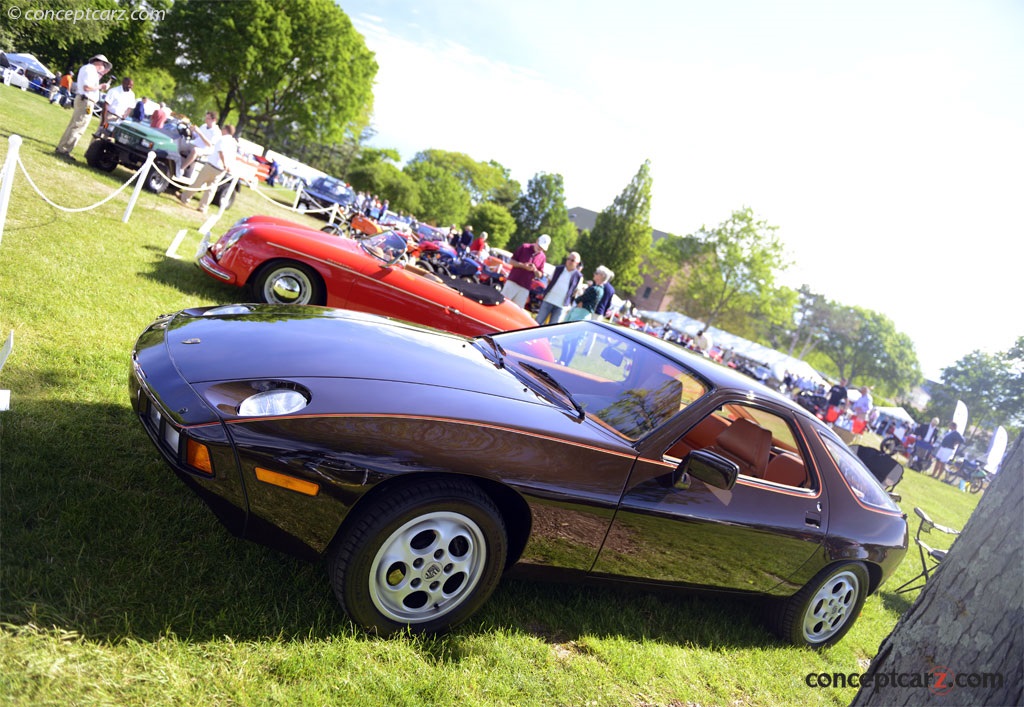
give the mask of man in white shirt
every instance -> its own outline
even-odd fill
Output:
[[[213,184],[224,175],[230,174],[233,167],[237,153],[237,143],[233,136],[234,128],[230,125],[225,125],[211,155],[194,183],[190,189],[182,191],[179,199],[183,205],[187,205],[192,195],[205,186]],[[214,196],[216,189],[206,189],[202,194],[198,211],[205,213]]]
[[[221,130],[217,124],[217,114],[213,111],[207,111],[204,118],[204,124],[199,126],[190,125],[191,141],[180,144],[179,151],[184,158],[181,169],[181,174],[188,175],[190,166],[200,157],[205,158],[212,153],[214,147],[221,136]]]
[[[101,122],[102,127],[107,127],[110,120],[118,121],[124,119],[131,113],[137,100],[133,90],[134,84],[132,78],[123,78],[121,84],[107,92]]]
[[[102,55],[96,55],[80,68],[77,79],[72,117],[64,133],[55,150],[57,155],[72,160],[71,153],[87,129],[94,105],[99,100],[100,90],[106,91],[109,83],[101,83],[101,77],[110,71],[112,64]]]

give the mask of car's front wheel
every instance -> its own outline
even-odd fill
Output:
[[[418,633],[441,632],[468,618],[491,596],[504,569],[507,552],[507,536],[501,514],[491,499],[474,486],[456,481],[437,480],[408,487],[382,497],[359,514],[330,555],[330,578],[337,599],[352,620],[367,630],[387,636],[407,628]]]
[[[853,562],[827,568],[817,575],[795,595],[774,605],[769,616],[772,627],[780,637],[797,645],[820,649],[836,643],[850,630],[860,612],[868,591],[869,580],[866,568],[861,563]]]
[[[880,450],[887,455],[892,456],[895,454],[897,447],[897,440],[893,437],[889,437],[881,441]]]
[[[264,265],[256,275],[252,287],[252,294],[258,301],[271,304],[305,304],[322,305],[326,303],[323,285],[319,275],[311,268],[303,264],[286,261],[276,261]]]
[[[86,150],[85,157],[87,162],[91,167],[107,172],[112,172],[119,165],[119,159],[117,151],[112,145],[105,140],[99,139],[92,142]]]

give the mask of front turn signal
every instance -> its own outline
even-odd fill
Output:
[[[189,466],[209,476],[213,476],[213,471],[212,464],[208,447],[190,438],[187,442],[186,453],[186,461]]]

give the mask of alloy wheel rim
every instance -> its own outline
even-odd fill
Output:
[[[844,571],[833,576],[821,584],[806,608],[803,623],[803,636],[809,643],[816,644],[827,640],[840,631],[851,619],[859,594],[860,582],[856,574],[850,571]]]
[[[487,553],[485,538],[478,524],[466,516],[458,513],[442,511],[416,517],[395,530],[382,544],[371,564],[369,576],[370,597],[376,608],[389,619],[404,624],[419,624],[438,619],[452,612],[470,596],[484,574]]]

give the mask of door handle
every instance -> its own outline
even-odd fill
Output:
[[[815,527],[820,528],[821,524],[821,520],[820,516],[814,513],[808,512],[805,516],[805,524],[811,526]]]

